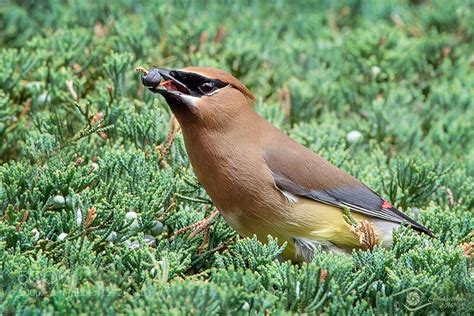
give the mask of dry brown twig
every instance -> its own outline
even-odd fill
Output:
[[[446,192],[448,198],[449,204],[451,208],[456,206],[457,205],[461,205],[463,200],[461,199],[463,198],[459,198],[457,202],[454,198],[454,197],[453,193],[451,189],[446,187],[442,187]]]
[[[320,274],[320,282],[324,282],[327,276],[328,272],[327,270],[323,269],[321,269]]]
[[[471,259],[474,258],[474,243],[472,240],[471,242],[467,242],[460,244],[460,248],[461,247],[463,251],[465,256]]]
[[[287,120],[290,118],[291,114],[292,103],[291,102],[291,93],[287,86],[283,88],[278,93],[278,98],[281,105],[283,109],[285,116]]]
[[[222,42],[225,38],[227,35],[227,28],[225,26],[221,26],[218,30],[218,31],[215,36],[213,40],[214,43],[218,44]]]
[[[19,232],[21,228],[21,227],[27,220],[29,216],[29,211],[26,211],[23,215],[21,220],[20,221],[16,226],[16,231]]]
[[[207,31],[203,31],[200,35],[199,40],[201,46],[205,44],[208,41],[209,35]]]
[[[167,164],[166,158],[173,143],[177,135],[180,130],[180,126],[177,120],[173,114],[170,120],[168,132],[167,136],[163,144],[158,145],[156,148],[160,153],[161,155],[160,164],[163,168],[167,168],[168,166],[168,162]]]
[[[166,158],[172,145],[173,144],[177,134],[180,130],[180,126],[177,120],[173,114],[170,120],[168,132],[167,136],[163,144],[158,145],[156,148],[161,154],[160,164],[163,168],[167,168],[168,164]],[[134,71],[147,75],[148,71],[145,67],[136,67]]]
[[[87,229],[90,227],[97,216],[96,208],[94,207],[90,207],[87,212],[86,218],[84,224],[84,228]]]
[[[28,98],[25,103],[24,107],[21,112],[19,116],[19,119],[27,115],[31,108],[31,104],[32,104],[31,98]]]

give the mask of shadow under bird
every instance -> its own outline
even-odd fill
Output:
[[[217,208],[229,225],[241,235],[250,237],[256,235],[260,241],[266,242],[268,234],[277,237],[280,243],[288,242],[282,256],[295,262],[310,261],[317,246],[330,251],[351,253],[352,249],[365,248],[343,218],[343,208],[349,208],[355,221],[366,220],[373,224],[374,229],[383,246],[390,247],[392,243],[392,231],[401,224],[405,224],[420,232],[433,236],[429,230],[398,210],[363,183],[330,163],[286,135],[256,113],[252,107],[255,97],[239,80],[224,71],[212,68],[191,67],[178,70],[152,69],[141,78],[143,85],[153,92],[162,94],[181,126],[188,155],[196,175]]]

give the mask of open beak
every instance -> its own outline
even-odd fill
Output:
[[[195,96],[195,92],[186,85],[182,81],[189,77],[188,73],[178,70],[171,70],[159,68],[155,68],[147,71],[141,71],[144,73],[141,77],[141,83],[152,92],[161,94],[172,109],[186,108],[192,112],[196,112],[197,107],[196,105],[199,98]]]
[[[141,80],[143,85],[148,88],[152,92],[161,94],[165,97],[172,95],[178,97],[184,95],[191,95],[191,91],[181,82],[176,78],[180,71],[158,68],[150,69],[147,74],[141,76]]]

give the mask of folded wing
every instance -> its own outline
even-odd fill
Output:
[[[297,146],[293,145],[290,150],[284,147],[266,148],[264,154],[265,161],[273,176],[276,185],[280,190],[288,192],[294,195],[309,198],[319,202],[338,207],[347,207],[352,211],[396,223],[404,223],[423,233],[434,236],[431,231],[416,222],[398,210],[372,190],[356,179],[312,152],[301,145]]]

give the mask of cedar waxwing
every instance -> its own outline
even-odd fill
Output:
[[[243,84],[230,74],[218,69],[197,67],[190,67],[178,70],[152,69],[141,78],[142,82],[150,91],[162,94],[181,126],[188,155],[196,175],[220,213],[230,226],[243,236],[251,237],[255,234],[259,240],[266,242],[268,234],[277,237],[280,243],[288,242],[282,256],[296,262],[311,260],[316,246],[332,251],[350,253],[352,249],[364,247],[343,216],[343,209],[349,209],[357,222],[369,221],[383,246],[390,247],[392,242],[392,230],[404,223],[421,232],[433,236],[429,230],[398,210],[372,190],[352,176],[341,170],[283,133],[251,109],[255,97]]]

